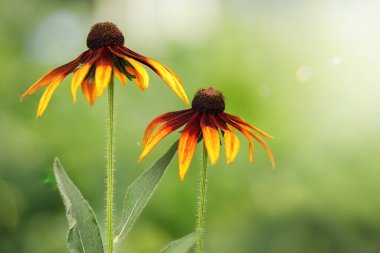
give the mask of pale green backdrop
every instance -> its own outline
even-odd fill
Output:
[[[43,117],[36,120],[35,113],[42,90],[20,102],[19,97],[30,85],[49,70],[69,61],[86,49],[85,39],[92,24],[99,21],[114,21],[125,34],[127,47],[160,61],[175,71],[181,78],[190,98],[197,89],[211,85],[224,92],[227,102],[226,110],[265,130],[277,138],[270,143],[278,164],[273,171],[265,153],[257,144],[254,167],[248,164],[248,145],[242,135],[240,152],[233,165],[227,167],[223,153],[218,164],[209,170],[206,252],[273,253],[375,253],[380,251],[380,117],[380,3],[368,0],[330,1],[291,1],[153,0],[74,1],[18,0],[12,1],[0,0],[0,253],[38,253],[67,252],[65,241],[67,226],[60,197],[52,179],[52,162],[57,155],[69,174],[95,209],[99,220],[103,225],[106,115],[106,95],[99,99],[91,109],[81,94],[76,104],[72,102],[69,77],[57,90]],[[150,88],[142,94],[132,82],[125,87],[116,84],[116,177],[116,210],[120,210],[125,188],[173,143],[180,134],[176,133],[165,139],[140,165],[137,160],[141,148],[139,143],[146,125],[158,114],[187,108],[162,81],[149,71],[151,77]],[[177,157],[173,161],[156,193],[127,239],[119,248],[119,252],[153,253],[158,251],[170,241],[189,233],[194,229],[197,181],[201,159],[199,149],[184,183],[179,182]]]

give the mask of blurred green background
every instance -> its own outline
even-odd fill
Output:
[[[0,0],[0,252],[15,253],[67,252],[65,241],[67,227],[63,205],[52,180],[52,162],[57,155],[70,176],[95,209],[100,223],[104,226],[104,193],[106,96],[101,97],[91,109],[83,97],[73,104],[69,88],[70,76],[58,88],[43,117],[37,120],[34,115],[42,90],[20,103],[18,98],[28,87],[49,70],[70,61],[86,49],[85,40],[91,25],[100,21],[114,21],[125,34],[127,47],[164,63],[180,76],[190,98],[198,88],[211,85],[225,93],[228,112],[242,117],[276,137],[270,144],[278,163],[273,171],[265,152],[256,144],[255,163],[251,168],[248,162],[248,145],[242,136],[239,154],[233,165],[227,167],[223,153],[217,165],[209,169],[209,183],[206,252],[315,253],[380,253],[380,172],[379,168],[380,126],[380,2],[367,0],[321,1],[240,0],[234,1],[212,0],[128,0],[94,1]],[[140,165],[136,162],[141,148],[139,143],[145,127],[157,114],[187,108],[151,70],[150,88],[142,94],[132,82],[126,88],[116,84],[116,127],[116,210],[120,210],[125,190],[130,183],[178,138],[177,132],[166,138]],[[184,183],[179,182],[177,157],[173,161],[160,186],[128,237],[119,247],[119,252],[155,253],[169,242],[193,231],[201,148],[197,153]]]

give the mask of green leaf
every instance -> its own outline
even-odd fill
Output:
[[[170,147],[170,148],[165,154],[148,169],[135,180],[128,188],[126,194],[124,205],[124,209],[121,217],[120,224],[116,232],[116,236],[114,239],[114,243],[116,243],[126,236],[141,213],[150,199],[160,181],[165,171],[173,157],[177,149],[178,145],[178,141]]]
[[[102,253],[104,252],[102,240],[99,227],[94,213],[87,201],[83,197],[78,189],[69,178],[59,162],[58,158],[56,158],[54,164],[54,172],[60,194],[61,194],[65,206],[69,227],[67,241],[70,252],[75,253]]]
[[[179,239],[168,244],[160,253],[186,253],[190,251],[195,245],[197,241],[199,233],[200,232],[194,232],[192,233],[187,235]]]

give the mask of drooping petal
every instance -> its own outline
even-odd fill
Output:
[[[224,120],[244,134],[247,138],[248,140],[247,134],[257,140],[265,150],[267,153],[271,162],[273,168],[275,165],[275,160],[270,148],[269,147],[264,140],[261,139],[261,138],[245,128],[246,125],[244,124],[240,124],[233,121],[230,118],[231,115],[227,115],[227,117],[225,114],[220,116],[224,119],[222,120]],[[253,143],[251,144],[250,142],[250,151],[252,148],[252,157],[253,155]],[[250,152],[250,158],[251,156],[251,150]]]
[[[233,132],[234,132],[234,128],[230,126],[227,126],[226,122],[225,122],[219,117],[215,116],[211,116],[211,120],[213,121],[216,126],[224,131],[224,139],[226,155],[227,164],[229,164],[229,165],[233,162],[237,155],[240,146],[240,142],[238,138]],[[253,159],[253,155],[251,159],[249,160]]]
[[[112,49],[111,51],[115,54],[122,57],[126,55],[129,57],[134,59],[146,65],[156,72],[171,89],[188,105],[190,104],[186,94],[183,88],[180,80],[173,71],[168,68],[157,61],[154,60],[136,53],[129,49],[123,46],[119,46]]]
[[[91,67],[92,63],[90,62],[88,62],[77,70],[74,75],[72,79],[71,86],[71,90],[74,102],[76,101],[76,98],[77,90],[80,85],[83,81]]]
[[[275,160],[273,154],[271,150],[265,141],[258,136],[251,132],[250,131],[250,135],[260,143],[267,153],[272,165],[272,167],[275,167]]]
[[[198,112],[194,115],[193,115],[189,122],[185,127],[181,135],[179,142],[178,148],[179,166],[179,176],[181,181],[183,181],[185,176],[186,175],[195,152],[199,135],[201,130],[200,127],[200,113]]]
[[[107,52],[103,51],[100,56],[96,63],[95,77],[95,81],[96,89],[97,96],[101,96],[104,91],[108,86],[111,80],[113,66],[112,68],[112,61]]]
[[[95,65],[94,65],[101,55],[101,51],[97,50],[91,50],[88,55],[88,59],[87,62],[85,62],[83,66],[76,70],[72,79],[71,86],[71,90],[74,102],[76,101],[76,98],[77,90],[81,84],[86,78],[90,78],[89,75],[92,75],[94,70]]]
[[[245,128],[249,128],[257,132],[263,136],[267,138],[273,139],[275,138],[262,130],[250,124],[243,119],[239,117],[223,112],[222,114],[226,117],[240,125]]]
[[[37,117],[41,117],[47,106],[51,98],[51,97],[55,90],[63,79],[64,79],[64,76],[59,76],[54,79],[51,82],[48,87],[47,87],[40,100],[37,111]]]
[[[133,67],[134,68],[128,67],[126,67],[126,70],[131,74],[135,76],[135,82],[138,87],[143,91],[147,89],[149,84],[149,77],[147,72],[143,66],[140,63],[133,59],[125,56],[124,59],[128,61]]]
[[[27,96],[33,93],[39,89],[50,84],[52,81],[59,77],[63,77],[62,79],[66,77],[69,74],[74,71],[79,64],[87,59],[90,51],[88,50],[87,50],[74,60],[66,64],[52,70],[46,74],[37,81],[27,90],[23,93],[20,99],[22,100]]]
[[[120,80],[123,85],[125,85],[127,82],[127,77],[116,68],[118,67],[113,67],[113,71],[116,77]]]
[[[54,74],[54,70],[52,70],[42,77],[37,81],[27,90],[22,94],[21,99],[22,100],[27,96],[33,93],[42,87],[46,86],[47,85],[51,82],[52,79],[56,78],[59,74],[56,70]]]
[[[146,62],[148,66],[152,66],[152,68],[163,80],[188,106],[190,104],[186,94],[182,86],[181,82],[179,78],[175,73],[165,66],[158,62],[154,60],[147,58],[146,57]]]
[[[141,153],[139,157],[139,161],[141,161],[163,138],[169,134],[182,126],[187,123],[187,120],[171,120],[162,125],[152,136],[146,144],[142,153]]]
[[[219,157],[220,143],[219,133],[218,130],[213,123],[210,117],[209,113],[203,113],[200,123],[201,131],[202,129],[203,139],[212,165],[215,165]]]
[[[250,135],[250,132],[248,131],[240,125],[234,122],[227,118],[222,114],[221,114],[216,117],[220,121],[222,121],[231,126],[239,131],[246,137],[249,142],[249,161],[252,165],[253,164],[254,156],[254,144]]]
[[[166,113],[159,116],[154,119],[147,127],[145,131],[144,136],[142,141],[142,145],[145,146],[148,141],[150,135],[155,128],[161,123],[172,120],[172,119],[176,119],[179,117],[183,118],[183,120],[187,121],[188,119],[188,117],[190,117],[192,113],[192,111],[191,109],[187,109],[187,110],[178,111]]]
[[[233,132],[232,130],[228,130],[224,131],[224,139],[226,156],[227,164],[229,164],[229,165],[233,162],[236,157],[240,146],[240,142],[238,138]]]
[[[94,83],[90,83],[88,79],[87,79],[82,82],[82,91],[89,104],[92,106],[94,104],[96,97],[96,88]]]
[[[254,143],[250,138],[249,141],[249,160],[250,164],[253,164],[254,158]]]

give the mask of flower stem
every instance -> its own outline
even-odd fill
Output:
[[[199,235],[197,243],[196,252],[199,253],[203,252],[204,241],[205,227],[206,205],[207,180],[207,153],[206,148],[203,144],[203,160],[202,167],[200,175],[199,192],[198,204],[197,217],[198,218],[197,222],[197,226],[196,228],[199,233]]]
[[[106,194],[107,202],[106,206],[107,210],[107,216],[106,220],[107,226],[108,253],[113,253],[113,194],[113,146],[114,124],[114,89],[113,78],[112,78],[109,85],[108,90],[108,103],[109,111],[108,109],[109,117],[108,134],[107,165],[107,192]]]

